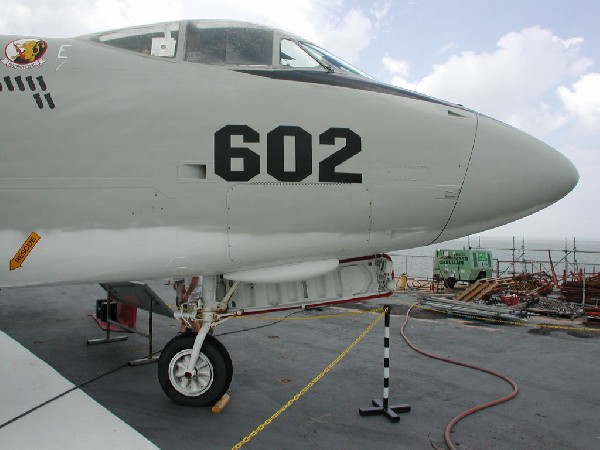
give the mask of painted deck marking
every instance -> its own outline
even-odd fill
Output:
[[[32,232],[15,255],[10,261],[9,265],[10,271],[15,270],[22,267],[22,265],[28,256],[35,246],[42,238],[36,233]]]

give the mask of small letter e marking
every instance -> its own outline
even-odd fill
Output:
[[[59,50],[57,58],[60,59],[66,59],[69,57],[65,55],[64,56],[63,52],[66,51],[66,47],[70,47],[73,45],[69,44],[64,44],[63,46],[62,44]]]
[[[65,60],[56,68],[56,72],[57,71],[66,63],[66,59],[68,59],[68,56],[63,53],[64,52],[68,49],[67,48],[73,46],[70,44],[63,44],[65,45],[61,45],[61,46],[58,53],[57,59],[61,59]]]

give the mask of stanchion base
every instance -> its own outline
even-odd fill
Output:
[[[146,357],[130,361],[127,363],[131,366],[135,366],[158,362],[160,356],[156,355]]]
[[[107,343],[123,341],[128,339],[128,336],[116,336],[114,337],[106,338],[90,339],[86,340],[88,345],[93,345]]]
[[[407,404],[396,405],[385,408],[384,409],[382,401],[374,399],[372,403],[374,407],[370,408],[360,408],[358,413],[362,416],[368,416],[381,414],[385,414],[391,422],[396,423],[400,421],[400,417],[396,413],[403,413],[411,411],[411,406]]]

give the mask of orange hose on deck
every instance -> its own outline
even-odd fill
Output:
[[[511,385],[514,390],[508,395],[503,397],[466,410],[455,417],[450,421],[446,427],[444,435],[446,444],[450,450],[457,450],[452,442],[451,435],[453,427],[463,418],[482,410],[505,402],[515,397],[519,391],[518,385],[510,378],[488,369],[442,357],[429,353],[415,346],[407,337],[404,332],[405,327],[408,322],[409,316],[412,309],[415,305],[411,305],[406,314],[405,320],[401,328],[400,332],[403,338],[409,347],[415,351],[425,356],[438,360],[488,373],[505,381]]]

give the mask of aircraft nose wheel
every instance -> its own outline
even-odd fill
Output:
[[[225,394],[231,382],[233,371],[231,359],[225,347],[213,336],[207,335],[205,339],[197,362],[192,373],[188,373],[188,365],[194,342],[196,337],[196,333],[187,333],[176,337],[169,342],[161,353],[158,365],[158,377],[162,388],[166,395],[174,402],[181,405],[202,407],[211,406]]]

